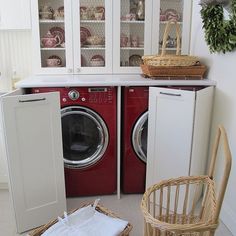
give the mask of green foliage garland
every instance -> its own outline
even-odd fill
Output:
[[[232,0],[231,7],[231,12],[229,16],[229,20],[225,20],[224,18],[223,7],[222,5],[203,5],[201,10],[201,14],[203,25],[203,27],[205,31],[205,39],[206,41],[209,46],[210,52],[222,52],[224,53],[228,51],[233,51],[236,47],[236,0]]]

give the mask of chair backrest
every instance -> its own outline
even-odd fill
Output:
[[[221,140],[222,140],[223,150],[224,148],[225,165],[223,174],[220,185],[219,191],[217,195],[216,209],[215,218],[214,217],[215,222],[217,222],[219,217],[224,197],[229,177],[231,168],[232,159],[227,137],[226,132],[223,126],[219,124],[217,131],[215,139],[215,142],[213,146],[211,161],[208,174],[211,179],[214,179],[214,174],[216,165],[216,161],[219,145]]]

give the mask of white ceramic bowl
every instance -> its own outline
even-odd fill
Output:
[[[87,44],[92,45],[102,45],[103,43],[103,38],[99,36],[95,35],[93,36],[91,36],[86,39]]]
[[[93,67],[103,67],[105,64],[105,62],[101,60],[90,60],[90,65]]]

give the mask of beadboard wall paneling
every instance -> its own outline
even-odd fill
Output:
[[[13,71],[16,71],[16,76],[22,79],[32,74],[32,52],[31,35],[31,31],[0,31],[0,71],[2,75],[0,82],[0,90],[6,91],[10,90],[12,85],[11,80],[12,82]]]

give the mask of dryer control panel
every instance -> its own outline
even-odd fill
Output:
[[[103,87],[99,87],[95,88],[88,88],[88,98],[90,103],[112,103],[113,97],[113,90],[109,89],[111,88]]]

